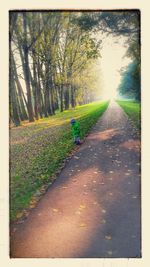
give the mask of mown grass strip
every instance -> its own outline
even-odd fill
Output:
[[[130,118],[133,122],[137,129],[140,130],[141,128],[141,107],[140,103],[136,102],[126,101],[120,101],[120,100],[116,102],[123,108],[126,113]]]
[[[24,123],[22,127],[13,128],[10,132],[11,145],[10,152],[10,194],[10,209],[11,207],[10,216],[11,220],[14,220],[22,214],[22,211],[28,207],[33,196],[44,184],[52,183],[53,177],[61,166],[63,161],[72,150],[74,147],[73,139],[71,134],[70,119],[74,117],[79,120],[81,127],[81,138],[83,139],[94,124],[107,108],[109,101],[104,102],[98,102],[78,107],[76,109],[63,112],[64,113],[59,113],[52,117],[42,119],[34,123]]]

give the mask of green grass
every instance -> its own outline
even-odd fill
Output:
[[[117,101],[118,104],[123,108],[126,113],[130,118],[133,122],[137,129],[140,130],[141,128],[141,117],[140,119],[141,106],[139,102],[129,101]]]
[[[101,116],[108,106],[109,101],[105,102],[96,102],[88,105],[80,106],[73,110],[66,111],[62,113],[58,113],[54,116],[42,119],[33,123],[24,122],[22,126],[10,129],[10,217],[12,221],[21,216],[25,209],[29,207],[32,201],[33,197],[44,185],[48,186],[54,179],[55,174],[61,169],[63,162],[75,146],[72,139],[70,123],[70,119],[74,117],[79,120],[81,127],[81,138],[84,138],[92,126],[96,123],[97,119]]]

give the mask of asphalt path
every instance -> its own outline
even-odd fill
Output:
[[[139,134],[127,116],[119,105],[115,102],[111,102],[108,108],[92,129],[85,141],[75,153],[60,174],[56,180],[32,211],[28,218],[21,224],[15,225],[15,231],[11,233],[10,244],[10,254],[12,258],[130,258],[141,257],[141,214],[140,155],[140,139]]]

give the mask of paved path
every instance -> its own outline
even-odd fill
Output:
[[[117,104],[112,102],[106,111],[93,128],[91,132],[84,143],[74,155],[57,179],[24,223],[17,226],[17,229],[11,237],[11,257],[38,258],[85,258],[140,257],[140,176],[139,172],[140,152],[140,141],[137,134],[131,123],[123,111]]]

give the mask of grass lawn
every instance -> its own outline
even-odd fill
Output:
[[[21,217],[27,213],[27,207],[32,208],[34,207],[39,196],[44,192],[46,187],[52,183],[56,175],[61,168],[65,159],[73,149],[75,146],[72,138],[70,124],[70,119],[74,117],[79,120],[81,127],[81,138],[84,138],[92,126],[107,108],[109,101],[97,102],[82,106],[80,106],[73,110],[66,111],[62,113],[58,113],[54,116],[47,118],[41,119],[33,123],[24,122],[21,126],[12,128],[10,131],[10,215],[11,221]]]
[[[141,107],[140,103],[136,102],[126,101],[117,101],[117,102],[124,110],[133,122],[136,127],[136,128],[140,130],[141,126],[141,119],[140,115],[141,111]]]

